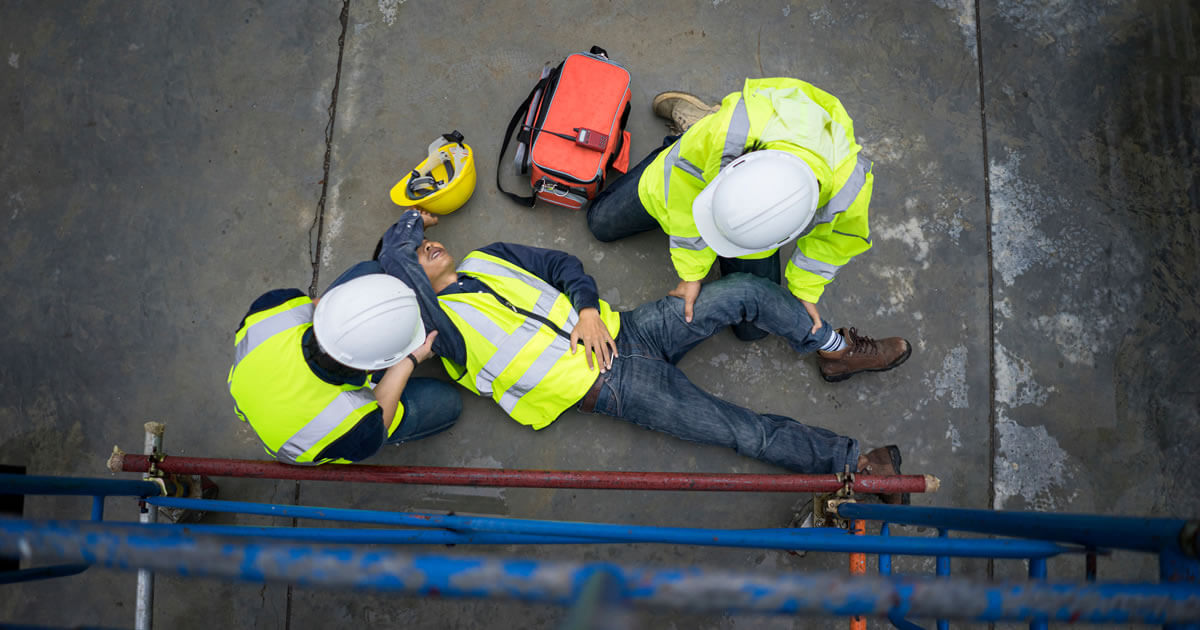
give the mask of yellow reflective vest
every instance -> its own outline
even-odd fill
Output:
[[[598,369],[589,370],[583,348],[572,354],[569,337],[580,317],[568,297],[537,276],[510,262],[476,250],[467,255],[457,269],[458,273],[478,279],[494,291],[438,295],[440,305],[462,335],[466,350],[466,366],[461,366],[446,358],[441,358],[447,370],[458,382],[478,395],[491,397],[517,422],[539,430],[549,425],[565,410],[582,399],[599,375]],[[620,326],[619,314],[601,299],[599,306],[600,315],[611,336],[616,337]]]
[[[813,169],[820,184],[819,204],[814,220],[796,242],[796,249],[785,270],[789,289],[796,297],[815,303],[843,265],[871,247],[868,223],[868,208],[873,186],[872,163],[859,154],[861,148],[855,141],[852,121],[837,98],[803,81],[788,78],[746,79],[743,90],[726,96],[717,112],[706,116],[689,128],[678,141],[662,151],[639,178],[639,199],[668,235],[672,262],[681,280],[703,280],[718,255],[700,237],[692,215],[692,201],[725,165],[750,150],[779,149],[801,157]],[[742,258],[764,258],[775,253],[775,249]]]
[[[309,297],[297,297],[278,306],[249,315],[235,337],[235,361],[229,372],[228,385],[235,402],[235,412],[255,430],[268,454],[286,463],[304,465],[330,463],[350,463],[346,460],[315,459],[323,449],[348,432],[366,415],[379,407],[371,389],[364,385],[333,385],[321,379],[312,372],[303,354],[302,337],[312,325],[314,307]],[[404,410],[400,406],[389,429],[389,437],[399,425]]]

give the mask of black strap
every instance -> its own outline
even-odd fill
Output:
[[[623,149],[624,137],[624,133],[630,113],[631,102],[626,104],[617,131],[617,142],[615,150],[611,154],[606,165],[606,170],[612,169],[617,158]]]
[[[535,196],[521,196],[503,189],[500,179],[503,168],[503,160],[514,131],[526,114],[535,94],[539,89],[543,90],[543,98],[547,97],[544,90],[557,76],[561,65],[536,84],[527,97],[514,114],[508,125],[500,153],[496,173],[496,181],[498,189],[509,198],[516,202],[533,208]],[[533,134],[531,134],[527,150],[532,151]]]

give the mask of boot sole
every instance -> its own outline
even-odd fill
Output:
[[[897,367],[904,363],[911,355],[912,349],[911,344],[907,344],[907,348],[904,354],[891,364],[882,368],[866,368],[842,374],[834,375],[826,375],[822,374],[822,378],[826,381],[831,383],[844,381],[850,378],[854,375],[864,372],[881,372],[888,371]]]
[[[703,101],[694,95],[685,92],[671,91],[667,91],[656,95],[652,101],[652,109],[657,116],[669,119],[669,112],[660,112],[660,105],[665,101],[671,99],[681,99],[699,108],[707,110],[713,110],[713,106]]]

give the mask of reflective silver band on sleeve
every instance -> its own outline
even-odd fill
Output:
[[[695,251],[699,251],[708,248],[707,244],[701,236],[691,237],[669,236],[669,247],[673,249],[685,249]]]
[[[833,280],[841,266],[813,259],[806,256],[797,247],[790,260],[790,262],[799,268],[817,275],[827,280]]]
[[[701,169],[684,158],[681,158],[676,161],[674,166],[704,183],[705,179]]]
[[[848,210],[857,198],[865,184],[866,174],[872,170],[872,162],[859,153],[855,166],[849,178],[832,198],[823,206],[817,209],[812,222],[801,235],[801,237],[811,232],[816,226],[832,222],[837,215]]]

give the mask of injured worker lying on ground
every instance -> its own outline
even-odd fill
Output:
[[[897,447],[888,446],[861,453],[857,440],[782,416],[757,413],[711,395],[691,382],[676,365],[690,350],[726,326],[745,321],[786,339],[797,353],[812,353],[829,331],[814,328],[806,309],[779,285],[749,274],[733,274],[711,284],[696,302],[692,321],[685,322],[681,298],[668,297],[619,313],[598,297],[597,286],[576,257],[565,252],[499,242],[471,251],[459,264],[441,244],[424,238],[425,222],[416,210],[409,210],[384,235],[377,258],[384,271],[406,282],[417,294],[426,330],[439,332],[432,345],[452,378],[467,389],[496,401],[512,419],[536,429],[545,428],[571,406],[584,413],[601,413],[691,441],[729,447],[740,453],[800,473],[862,472],[885,475],[899,473],[900,457]]]

